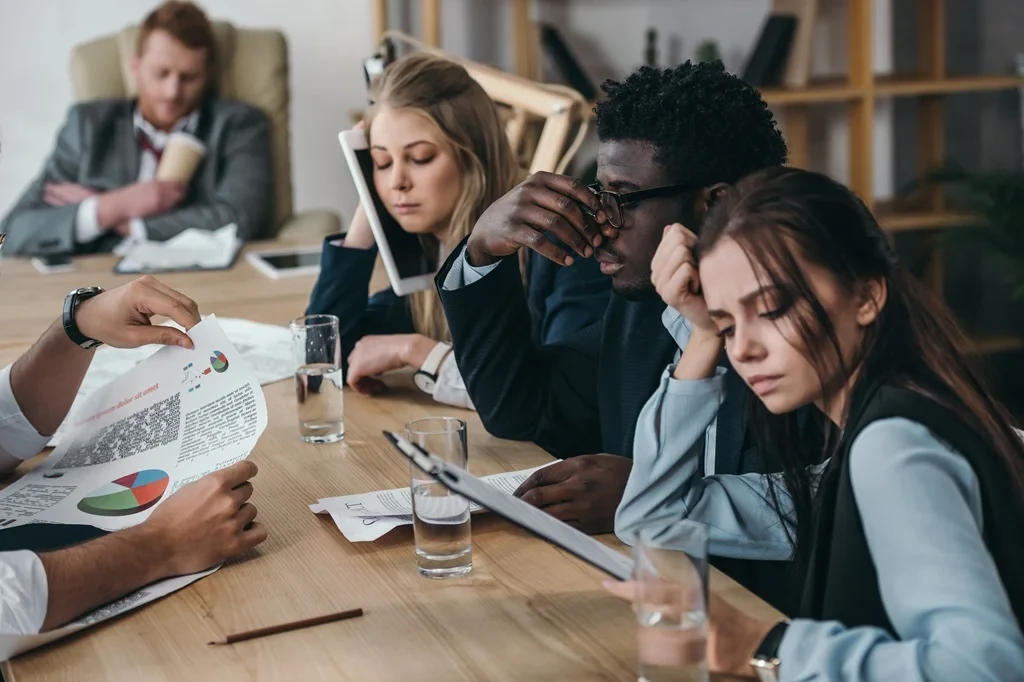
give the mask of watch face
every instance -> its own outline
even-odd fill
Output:
[[[414,374],[414,381],[419,389],[432,395],[435,385],[435,379],[426,373],[421,371],[419,371]]]

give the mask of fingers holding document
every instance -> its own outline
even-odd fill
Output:
[[[149,275],[81,302],[75,313],[75,321],[82,334],[91,339],[95,339],[113,347],[132,348],[149,344],[176,345],[191,349],[192,343],[186,333],[172,327],[152,325],[151,320],[152,316],[161,316],[169,318],[185,329],[189,329],[202,320],[196,302]]]
[[[249,480],[259,471],[253,462],[245,460],[207,475],[201,479],[183,487],[156,508],[145,524],[158,540],[166,555],[166,575],[177,575],[197,572],[218,564],[263,542],[267,536],[266,529],[256,521],[257,509],[249,500],[254,490]]]

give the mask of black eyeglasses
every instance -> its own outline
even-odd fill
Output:
[[[622,194],[602,189],[598,183],[587,186],[589,190],[598,198],[611,226],[617,229],[621,229],[623,225],[622,207],[648,199],[678,194],[688,190],[697,189],[692,185],[669,185],[630,192]]]

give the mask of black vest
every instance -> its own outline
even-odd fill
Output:
[[[918,392],[886,386],[858,389],[837,456],[833,459],[820,485],[818,511],[800,613],[801,617],[823,620],[838,620],[848,627],[867,626],[881,627],[897,636],[884,608],[877,577],[850,480],[849,451],[858,434],[872,422],[889,418],[904,418],[921,424],[967,459],[979,481],[982,499],[984,543],[994,560],[1018,621],[1024,612],[1024,545],[1020,538],[1024,509],[1020,503],[1020,497],[998,455],[989,448],[959,414]]]

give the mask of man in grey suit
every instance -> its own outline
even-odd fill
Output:
[[[273,236],[274,188],[269,120],[261,111],[244,103],[216,99],[209,93],[216,58],[213,28],[203,11],[192,3],[172,0],[155,9],[142,23],[131,68],[138,93],[137,99],[100,100],[73,105],[42,171],[21,196],[0,227],[7,235],[5,251],[24,255],[120,251],[126,245],[139,240],[164,241],[189,228],[212,231],[234,222],[239,237],[246,240]],[[207,152],[189,182],[155,179],[156,169],[170,133],[185,132],[201,140]]]

